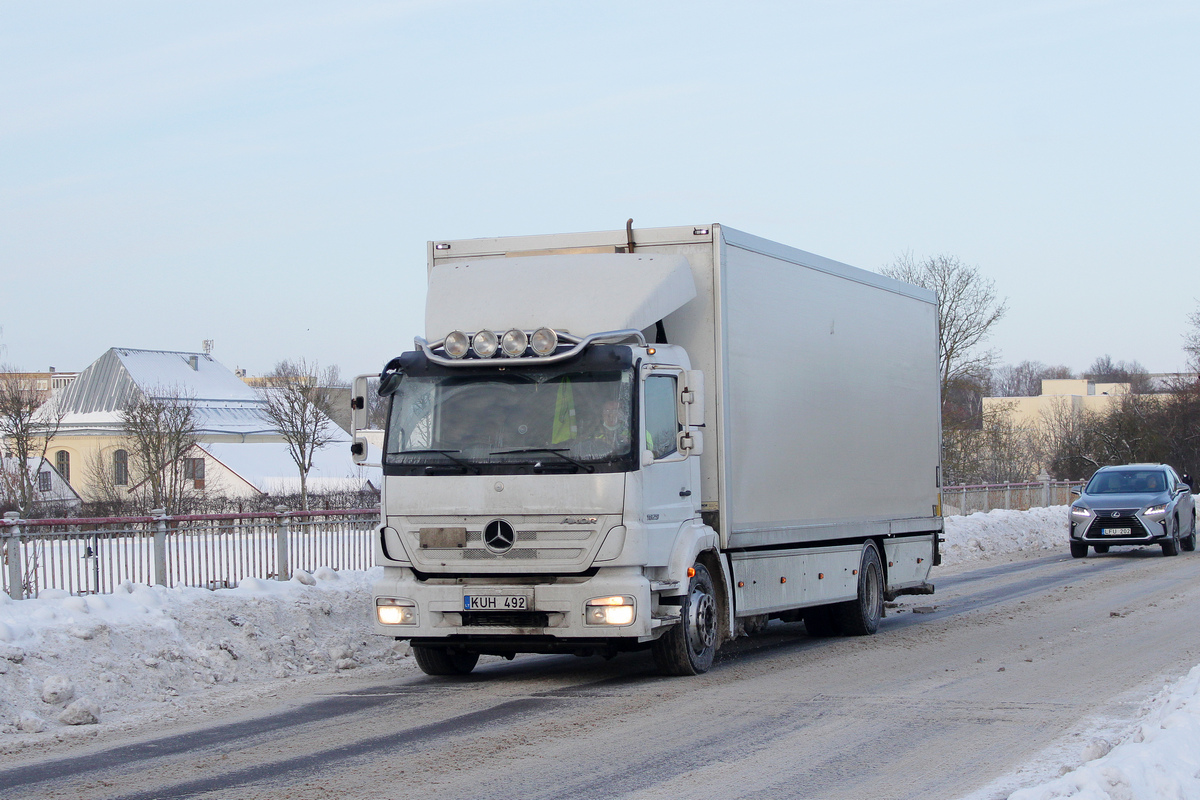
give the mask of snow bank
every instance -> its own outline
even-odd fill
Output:
[[[65,733],[82,724],[118,725],[201,710],[231,691],[275,684],[295,676],[339,674],[369,664],[392,663],[407,650],[371,632],[368,612],[371,584],[378,576],[375,571],[338,573],[324,567],[312,575],[301,572],[288,582],[245,579],[237,588],[218,590],[155,587],[125,583],[114,594],[76,597],[50,589],[34,600],[14,601],[0,594],[0,734]]]
[[[1042,551],[1069,553],[1067,536],[1068,506],[1057,506],[1026,511],[995,510],[988,512],[979,512],[966,516],[945,517],[945,541],[941,547],[943,566],[951,566],[1006,555],[1022,554],[1026,556]]]
[[[1200,798],[1200,665],[1174,686],[1165,688],[1153,699],[1149,713],[1131,736],[1105,754],[1106,743],[1100,742],[1090,745],[1091,755],[1099,756],[1057,779],[1036,787],[1019,790],[1009,796],[1009,800],[1055,800],[1059,798],[1075,798],[1079,800],[1109,800],[1173,798]]]

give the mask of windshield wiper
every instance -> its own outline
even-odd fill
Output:
[[[595,468],[593,465],[585,464],[565,454],[569,448],[542,448],[533,447],[529,448],[525,448],[497,451],[490,452],[490,455],[518,454],[527,453],[548,453],[557,456],[583,470],[589,473],[595,472]]]
[[[460,453],[462,450],[446,449],[420,449],[418,450],[406,450],[393,454],[400,456],[435,453],[439,454],[467,470],[478,474],[482,473],[479,467],[465,460],[454,457],[451,453]]]

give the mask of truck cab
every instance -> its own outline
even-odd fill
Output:
[[[682,543],[692,544],[680,558],[694,558],[699,545],[715,546],[715,533],[701,522],[699,456],[702,451],[702,379],[680,346],[648,344],[638,330],[619,331],[572,342],[568,333],[548,329],[457,332],[392,361],[380,379],[380,394],[390,399],[382,461],[387,489],[377,557],[386,574],[374,591],[379,632],[410,639],[422,667],[437,674],[461,672],[480,653],[511,656],[519,652],[613,653],[646,646],[680,618],[680,581],[671,579],[670,561]],[[705,639],[715,641],[716,616],[710,617]],[[505,342],[519,353],[496,358]]]

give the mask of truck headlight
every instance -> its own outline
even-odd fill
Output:
[[[470,340],[464,332],[456,330],[447,335],[443,343],[443,349],[448,356],[455,359],[463,358],[468,352],[470,345]]]
[[[504,355],[510,357],[519,357],[524,354],[528,346],[528,338],[524,331],[515,328],[506,332],[503,336],[501,342],[501,349]]]
[[[555,331],[547,327],[543,327],[535,331],[530,338],[530,345],[534,353],[539,356],[546,356],[551,354],[556,350],[558,343],[558,338]]]
[[[490,358],[494,356],[499,346],[499,340],[496,334],[490,330],[485,329],[476,333],[473,339],[472,348],[477,355],[482,358]]]
[[[376,598],[376,612],[378,621],[385,625],[417,625],[417,610],[415,602],[407,599],[387,598]]]
[[[1165,504],[1158,504],[1146,508],[1142,513],[1146,516],[1154,516],[1166,514],[1167,505]]]
[[[610,596],[608,597],[594,598],[587,601],[585,608],[585,622],[589,625],[599,625],[622,626],[631,624],[635,617],[634,597],[630,596]]]

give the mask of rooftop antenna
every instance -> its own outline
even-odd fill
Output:
[[[203,351],[206,355],[210,355],[213,349],[214,341],[211,339],[205,339],[203,342]]]

